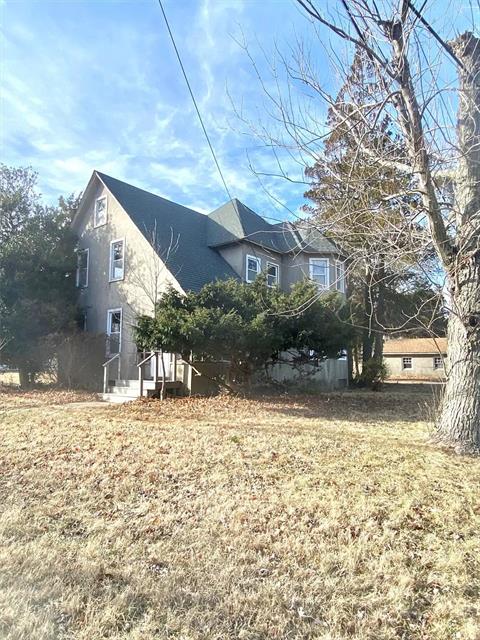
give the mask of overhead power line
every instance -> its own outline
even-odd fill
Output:
[[[188,89],[202,128],[216,166],[229,200],[232,200],[232,198],[212,145],[199,109],[186,72],[180,55],[171,29],[161,0],[158,0],[169,35]]]
[[[418,19],[430,33],[445,50],[452,58],[459,67],[465,70],[465,67],[463,63],[457,56],[450,45],[442,39],[439,35],[435,30],[423,16],[421,12],[416,9],[411,0],[406,0],[409,7]],[[424,8],[425,2],[422,8]]]

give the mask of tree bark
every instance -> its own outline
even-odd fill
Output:
[[[165,399],[166,391],[166,379],[165,381],[166,371],[164,359],[164,353],[163,349],[160,349],[161,366],[162,374],[162,382],[159,396],[162,401]]]
[[[372,329],[374,309],[372,298],[371,276],[370,271],[367,266],[366,277],[366,281],[364,287],[364,326],[362,338],[362,365],[372,358],[373,344],[373,335],[371,329]]]
[[[384,334],[385,320],[385,287],[384,283],[385,273],[383,266],[379,270],[377,276],[377,289],[375,313],[375,329],[373,356],[377,361],[383,361]]]
[[[19,383],[21,388],[28,388],[31,386],[30,373],[26,365],[19,365],[18,369],[19,373]]]
[[[461,451],[480,453],[480,222],[480,81],[480,40],[469,33],[461,35],[452,45],[464,68],[459,68],[460,84],[458,129],[460,156],[456,186],[456,195],[458,207],[457,224],[457,257],[449,275],[449,285],[452,308],[448,324],[448,343],[447,380],[438,427],[438,438]]]

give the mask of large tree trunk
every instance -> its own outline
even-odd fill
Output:
[[[458,209],[457,222],[457,259],[449,274],[449,284],[452,308],[448,325],[448,342],[447,381],[438,428],[439,437],[462,451],[480,452],[480,230],[480,81],[480,40],[466,32],[452,45],[464,67],[459,69],[460,79],[460,93],[458,129],[460,156],[456,186],[456,196]]]
[[[18,368],[19,376],[19,383],[21,388],[29,388],[31,385],[31,378],[29,370],[27,365],[19,364]]]
[[[372,327],[374,323],[374,307],[372,297],[373,296],[371,274],[370,269],[367,267],[365,279],[364,292],[364,326],[362,334],[362,364],[364,364],[371,359],[373,351],[373,343],[374,339],[372,331]]]
[[[385,283],[384,285],[385,272],[383,266],[378,270],[377,277],[377,289],[375,315],[375,324],[376,330],[374,340],[373,356],[377,361],[383,361],[384,334],[385,320]]]
[[[441,413],[438,426],[438,435],[440,440],[455,447],[460,452],[480,452],[480,337],[479,332],[480,316],[469,316],[469,311],[473,308],[480,309],[479,265],[477,265],[475,280],[468,286],[468,291],[464,289],[462,299],[456,301],[456,313],[460,312],[464,309],[463,317],[451,314],[449,321],[448,332],[447,382],[441,407]],[[472,322],[476,322],[475,326],[469,327],[468,317],[472,317]]]
[[[162,382],[159,396],[161,401],[165,400],[166,394],[166,369],[164,359],[164,353],[163,349],[160,349],[161,368],[162,374]]]

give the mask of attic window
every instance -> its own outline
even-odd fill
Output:
[[[97,227],[106,224],[107,220],[107,199],[106,195],[96,199],[95,203],[94,220],[94,226]]]
[[[246,282],[250,283],[255,281],[256,277],[257,277],[261,270],[261,262],[259,258],[253,256],[247,255],[246,260]]]

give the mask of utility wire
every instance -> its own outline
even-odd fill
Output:
[[[216,166],[229,200],[233,200],[225,180],[215,153],[209,137],[200,112],[187,75],[172,32],[161,0],[158,0],[169,35],[178,60],[180,66],[197,114],[206,139]]]
[[[421,12],[416,9],[411,0],[406,0],[409,7],[419,20],[437,41],[446,51],[450,55],[457,65],[465,71],[465,67],[462,61],[458,58],[450,45],[442,39],[439,35],[435,30],[423,16]],[[425,2],[422,8],[424,8]]]

